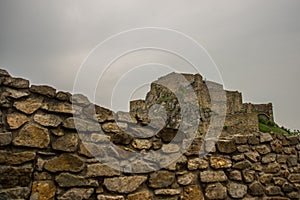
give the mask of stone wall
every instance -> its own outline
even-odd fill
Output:
[[[152,128],[144,129],[144,139],[133,138],[127,132],[138,132],[143,127],[133,126],[133,123],[144,125],[148,124],[148,118],[141,114],[146,110],[145,101],[137,101],[131,104],[139,105],[141,109],[131,113],[132,119],[125,113],[118,113],[114,115],[113,111],[91,104],[83,95],[71,95],[48,86],[31,86],[27,80],[11,77],[5,70],[0,70],[0,105],[1,109],[0,134],[0,199],[19,199],[42,200],[50,199],[69,200],[74,199],[123,200],[146,200],[155,199],[173,200],[182,199],[187,200],[210,199],[261,199],[270,200],[299,199],[300,187],[300,142],[298,137],[260,133],[256,130],[241,130],[237,133],[219,139],[211,150],[211,139],[195,138],[187,151],[180,156],[178,160],[166,166],[162,165],[160,170],[146,173],[127,173],[124,169],[130,164],[135,163],[134,159],[130,160],[117,149],[106,149],[104,153],[102,148],[107,140],[111,141],[123,150],[140,153],[162,150],[163,155],[160,159],[166,159],[179,151],[180,147],[186,142],[185,138],[180,138],[177,143],[170,145],[169,143],[177,133],[177,129],[165,128],[154,137]],[[99,162],[94,156],[104,157],[106,152],[110,152],[108,159],[115,159],[120,171],[110,168],[103,162]],[[84,113],[84,117],[79,120],[75,130],[74,120],[78,113]],[[106,135],[100,135],[97,131],[100,125]],[[208,154],[200,158],[198,153],[209,150]],[[117,124],[114,119],[115,115],[122,123]],[[96,149],[92,153],[87,150]]]

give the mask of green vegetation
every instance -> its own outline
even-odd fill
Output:
[[[282,126],[283,127],[278,126],[275,122],[268,120],[265,119],[259,116],[258,118],[259,120],[259,129],[261,132],[268,133],[272,132],[278,134],[298,135],[299,135],[299,131],[291,131],[288,129]]]

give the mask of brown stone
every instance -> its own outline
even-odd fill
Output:
[[[236,146],[234,140],[219,140],[217,143],[217,147],[220,152],[223,153],[232,153],[236,151]]]
[[[135,148],[140,150],[145,149],[150,149],[152,145],[152,142],[150,140],[146,139],[134,139],[132,143],[132,146]]]
[[[133,139],[134,138],[130,135],[124,132],[120,133],[113,134],[113,135],[111,139],[112,142],[116,144],[122,144],[127,145],[131,143]]]
[[[231,197],[240,199],[244,197],[247,193],[247,186],[242,184],[234,183],[233,182],[228,185],[228,192]]]
[[[89,199],[92,195],[94,191],[94,189],[92,188],[72,188],[67,191],[61,196],[56,199],[61,200],[84,200]]]
[[[5,189],[1,189],[0,191],[0,195],[1,199],[6,200],[24,199],[27,199],[29,197],[30,193],[30,188],[28,187],[15,187],[13,188]]]
[[[271,183],[273,176],[272,174],[262,174],[264,175],[260,176],[259,181],[264,184],[268,184]]]
[[[34,115],[34,121],[38,123],[43,126],[52,127],[57,127],[62,121],[60,117],[52,114],[39,113]]]
[[[239,181],[243,180],[242,179],[242,177],[241,172],[237,170],[234,170],[230,172],[229,175],[229,179]]]
[[[251,194],[253,196],[263,196],[264,194],[264,188],[259,182],[256,182],[252,183],[249,187],[249,194]]]
[[[202,171],[204,172],[200,172],[200,181],[205,183],[220,182],[227,181],[227,177],[225,173],[223,172],[225,171]]]
[[[277,139],[271,142],[271,144],[272,151],[273,151],[277,153],[281,153],[282,151],[282,141],[281,141]]]
[[[72,104],[68,103],[56,102],[47,102],[49,103],[45,103],[42,107],[42,109],[46,110],[50,112],[60,113],[69,114],[73,114],[76,112],[74,111],[73,110]]]
[[[114,192],[123,193],[127,194],[133,192],[139,188],[147,179],[147,177],[143,176],[129,176],[127,177],[104,178],[104,186],[110,191]]]
[[[24,89],[29,88],[29,81],[21,78],[5,77],[2,83],[3,85],[11,87],[20,89]]]
[[[280,195],[281,193],[281,188],[277,186],[267,186],[266,189],[266,194],[270,196]]]
[[[32,187],[31,195],[30,199],[47,200],[54,200],[55,196],[56,189],[55,184],[51,181],[34,181]]]
[[[102,124],[102,126],[101,126],[103,131],[110,133],[119,133],[123,132],[121,128],[120,130],[120,128],[116,122],[109,122]]]
[[[5,146],[10,144],[12,140],[12,134],[11,132],[8,132],[4,133],[0,133],[0,146]]]
[[[63,136],[65,134],[63,129],[59,128],[55,128],[57,129],[51,129],[51,133],[55,135],[56,136]]]
[[[78,134],[74,133],[67,133],[69,134],[65,134],[65,135],[58,138],[52,142],[52,148],[55,150],[59,150],[69,152],[73,152],[77,150],[78,142]]]
[[[98,187],[99,185],[99,184],[96,180],[88,179],[84,178],[86,177],[80,176],[79,176],[67,173],[62,173],[55,177],[55,180],[60,187]]]
[[[276,154],[272,153],[270,153],[262,157],[262,163],[265,163],[263,164],[274,162],[276,159]]]
[[[46,162],[45,166],[45,169],[51,172],[57,172],[66,171],[75,172],[79,172],[83,170],[85,166],[84,162],[78,156],[70,154],[63,154],[58,157],[56,157]]]
[[[24,97],[26,97],[30,95],[30,93],[26,91],[12,89],[10,88],[5,88],[4,93],[5,91],[6,95],[12,98],[17,99]]]
[[[288,178],[289,181],[293,183],[300,183],[300,174],[290,174]]]
[[[56,89],[53,88],[49,86],[43,85],[38,85],[40,86],[35,85],[31,85],[30,90],[31,92],[39,94],[52,98],[54,98],[56,94]]]
[[[149,180],[149,186],[153,188],[165,188],[171,185],[175,180],[175,174],[171,172],[163,170],[159,171],[158,171],[151,174]]]
[[[256,161],[260,160],[260,156],[256,151],[253,151],[245,153],[246,158],[251,161],[254,162],[258,162]]]
[[[237,169],[241,169],[239,170],[249,168],[251,167],[251,163],[247,160],[243,161],[241,161],[233,165],[232,168]]]
[[[148,191],[142,191],[137,193],[131,194],[129,194],[127,198],[129,200],[153,200],[151,193]]]
[[[267,154],[271,152],[270,148],[266,145],[259,145],[261,146],[257,146],[256,149],[261,155],[263,155]]]
[[[6,77],[10,77],[10,74],[5,70],[4,69],[0,69],[0,77],[4,77],[2,76]]]
[[[221,157],[211,157],[210,160],[210,164],[212,168],[217,169],[222,169],[229,168],[233,165],[232,164],[231,160],[226,159]]]
[[[161,152],[168,153],[175,153],[180,151],[180,147],[176,144],[164,144],[161,149],[163,151]]]
[[[158,189],[154,191],[155,195],[165,195],[170,196],[179,195],[181,193],[181,189]]]
[[[75,129],[79,131],[97,132],[101,131],[101,127],[100,126],[97,122],[84,120],[79,118],[70,117],[63,121],[63,126],[66,128],[71,129]]]
[[[268,133],[263,133],[261,134],[260,135],[260,141],[261,143],[268,142],[272,141],[273,139],[273,137]]]
[[[87,172],[86,177],[105,177],[118,176],[120,175],[120,171],[118,171],[104,164],[98,163],[93,164],[87,165]]]
[[[203,141],[202,138],[196,138],[192,141],[191,145],[190,145],[185,153],[186,156],[190,156],[195,155],[199,156],[199,154],[201,151]]]
[[[57,91],[56,97],[58,100],[65,101],[70,101],[71,94],[69,92],[65,92],[59,91],[58,93]]]
[[[178,184],[186,186],[192,184],[196,182],[197,177],[198,176],[190,172],[188,172],[180,176],[178,176],[177,180]]]
[[[75,104],[89,105],[90,103],[90,102],[87,97],[81,94],[75,94],[71,96],[71,102]]]
[[[26,162],[31,161],[35,159],[35,152],[26,152],[14,153],[6,151],[0,151],[0,163],[6,163],[11,165],[15,165],[22,164]]]
[[[205,191],[205,195],[207,199],[225,199],[227,196],[227,191],[226,186],[225,188],[222,184],[218,183],[215,183],[217,184],[211,184],[206,187]]]
[[[102,195],[98,195],[97,198],[97,200],[125,200],[125,198],[124,197],[119,195],[117,196]]]
[[[183,193],[183,200],[203,200],[205,199],[201,189],[200,186],[196,185],[191,185],[193,186],[188,186],[184,188]]]
[[[18,167],[4,166],[0,166],[0,175],[1,173],[0,180],[0,185],[2,185],[2,188],[6,189],[7,188],[25,187],[29,187],[30,186],[33,170],[33,169],[32,165],[31,165],[27,164],[29,165],[25,165]]]
[[[243,173],[244,182],[249,183],[253,182],[255,178],[255,172],[254,170],[250,170],[246,169],[247,170],[243,170],[242,175]]]
[[[188,169],[191,170],[203,169],[207,169],[209,165],[207,161],[203,159],[199,158],[193,158],[189,160],[188,161]]]
[[[30,114],[34,113],[37,110],[42,106],[43,98],[39,98],[31,97],[29,98],[25,99],[27,100],[19,101],[15,102],[13,105],[16,109],[23,112],[23,113]]]
[[[41,148],[47,148],[50,142],[50,140],[49,131],[46,129],[38,125],[33,123],[28,123],[30,124],[26,124],[19,132],[17,136],[13,140],[13,144],[17,146],[23,146]]]
[[[264,168],[264,172],[267,173],[276,173],[280,171],[280,164],[276,163],[270,163]]]
[[[27,122],[31,120],[26,116],[26,115],[18,113],[11,113],[13,114],[8,114],[7,117],[7,122],[11,130],[12,129],[17,129]]]

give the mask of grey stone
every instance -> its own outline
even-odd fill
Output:
[[[67,191],[61,196],[56,199],[61,200],[86,200],[90,198],[94,191],[94,189],[92,188],[72,188]]]
[[[223,153],[232,153],[236,151],[236,146],[234,140],[219,140],[217,143],[217,147],[220,152]]]
[[[259,182],[256,182],[252,183],[249,187],[249,194],[251,194],[253,196],[263,196],[264,194],[264,188]]]
[[[179,195],[181,193],[181,189],[158,189],[154,191],[155,195],[165,195],[170,196]]]
[[[9,88],[5,88],[4,91],[6,94],[8,96],[15,99],[19,99],[20,98],[29,96],[30,94],[29,92],[21,90],[17,90]]]
[[[206,187],[205,191],[205,195],[207,199],[216,199],[214,200],[221,199],[225,199],[227,196],[227,191],[226,187],[225,187],[221,184],[219,183],[215,183],[217,184],[211,184]]]
[[[245,185],[231,182],[228,186],[228,191],[231,197],[236,198],[243,198],[247,193],[247,186]]]
[[[93,164],[87,165],[87,170],[86,177],[105,177],[118,176],[120,175],[120,171],[114,169],[104,164],[98,163]]]
[[[175,180],[175,174],[171,172],[163,170],[159,171],[158,171],[151,174],[149,180],[149,186],[153,188],[165,188],[171,185]]]
[[[8,132],[4,133],[0,133],[0,146],[5,146],[11,144],[12,140],[12,134],[11,132]]]
[[[227,177],[225,173],[223,172],[225,171],[202,171],[204,172],[200,172],[200,181],[206,183],[220,182],[227,181]]]
[[[124,197],[119,195],[115,196],[103,195],[98,195],[97,198],[97,200],[125,200],[125,198]]]
[[[0,189],[0,199],[3,200],[22,199],[27,199],[29,196],[30,192],[30,188],[28,187],[13,187],[15,188],[4,189]]]
[[[268,133],[263,133],[261,134],[260,135],[260,141],[261,143],[268,142],[272,141],[273,139],[273,137]]]
[[[98,187],[99,185],[99,184],[96,180],[88,179],[84,178],[86,177],[71,174],[67,173],[62,173],[55,177],[55,179],[57,183],[60,187]]]
[[[143,176],[129,176],[127,177],[104,178],[104,186],[110,191],[114,192],[123,193],[127,194],[133,192],[139,188],[147,179],[147,177]]]

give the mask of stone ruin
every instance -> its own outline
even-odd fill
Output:
[[[179,200],[220,199],[275,200],[300,199],[300,137],[258,132],[258,115],[262,115],[269,120],[273,120],[272,104],[257,104],[243,103],[241,92],[224,91],[221,85],[203,80],[200,75],[183,75],[190,83],[197,97],[200,110],[200,117],[196,135],[192,140],[186,151],[180,153],[180,147],[189,140],[184,132],[175,143],[170,143],[179,134],[178,129],[183,126],[180,118],[183,114],[176,98],[169,89],[155,82],[151,85],[151,89],[145,100],[130,101],[130,113],[115,113],[105,108],[90,103],[86,97],[59,91],[51,87],[42,85],[30,85],[28,80],[11,77],[4,69],[0,72],[0,199],[18,199],[45,200],[49,199],[70,200],[92,199],[96,200]],[[226,118],[217,141],[206,137],[207,131],[213,126],[210,122],[215,115]],[[141,163],[134,159],[129,159],[124,151],[142,154],[161,150],[162,154],[150,162]],[[224,115],[215,114],[219,107],[213,108],[210,97],[212,93],[226,96]],[[165,109],[165,115],[158,121],[148,115],[152,105],[161,104]],[[130,173],[127,166],[134,166],[141,169],[140,173]],[[178,152],[180,156],[171,163],[167,162],[170,157]],[[119,148],[104,147],[108,140]],[[113,160],[119,170],[106,165]],[[160,125],[160,121],[166,121],[161,129],[157,129],[156,122]],[[151,167],[160,169],[147,172],[142,171]],[[135,133],[140,134],[142,129],[143,138],[134,137]],[[171,74],[158,80],[170,80]],[[99,126],[104,133],[99,135]],[[104,158],[100,162],[98,158]],[[141,159],[147,160],[146,156]]]

